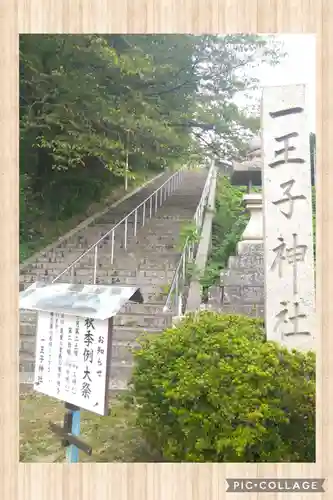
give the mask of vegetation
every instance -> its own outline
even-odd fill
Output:
[[[245,317],[204,312],[196,316],[188,316],[174,328],[167,330],[157,337],[147,336],[141,340],[141,349],[135,353],[136,365],[132,383],[132,404],[136,411],[136,421],[148,446],[163,457],[163,461],[221,462],[315,462],[315,358],[313,353],[291,352],[272,342],[266,342],[262,326],[259,320]]]
[[[80,462],[143,462],[159,461],[159,457],[149,452],[142,437],[140,429],[135,425],[136,413],[131,409],[120,399],[113,398],[110,402],[110,416],[102,417],[86,411],[81,411],[81,439],[88,443],[92,448],[92,457],[80,452]],[[20,396],[20,462],[65,462],[65,450],[61,445],[60,439],[49,428],[49,421],[63,425],[64,411],[64,404],[55,399],[35,393],[29,393]]]
[[[130,179],[146,177],[167,167],[172,168],[186,162],[197,161],[200,156],[213,154],[227,158],[243,152],[244,141],[258,126],[258,120],[237,108],[232,99],[235,93],[254,86],[258,83],[245,74],[245,69],[265,61],[275,64],[280,56],[280,49],[271,39],[252,35],[216,36],[170,35],[94,35],[21,35],[20,40],[20,238],[22,259],[69,227],[78,224],[77,216],[84,218],[91,204],[122,188],[127,160]]]
[[[229,256],[235,254],[237,244],[246,226],[248,219],[248,215],[245,211],[242,201],[246,188],[232,186],[228,178],[224,176],[218,176],[216,191],[215,214],[212,227],[212,245],[205,272],[201,279],[204,291],[210,286],[218,282],[221,270],[227,266]]]

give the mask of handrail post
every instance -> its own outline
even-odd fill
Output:
[[[98,245],[95,246],[94,255],[94,267],[93,282],[94,286],[96,284],[97,272],[97,268],[98,250]]]
[[[150,197],[150,201],[149,214],[150,214],[149,216],[151,219],[152,215],[152,196]]]
[[[113,264],[114,258],[114,251],[115,235],[115,231],[113,230],[111,234],[111,265]]]
[[[160,206],[162,206],[163,194],[163,185],[160,190]]]
[[[177,273],[177,276],[175,286],[175,295],[176,299],[175,302],[175,306],[177,313],[178,316],[179,314],[179,281],[179,273]]]
[[[137,232],[137,209],[135,209],[134,216],[134,236],[136,236]]]
[[[178,298],[178,317],[181,317],[182,315],[182,304],[183,300],[182,300],[183,298],[181,294],[180,294]]]
[[[127,240],[128,224],[128,218],[126,218],[124,222],[124,247],[126,251],[127,248]]]
[[[156,191],[155,196],[155,215],[157,211],[158,198],[158,194]]]
[[[145,218],[146,206],[144,201],[143,206],[143,213],[142,226],[146,225],[145,224]]]

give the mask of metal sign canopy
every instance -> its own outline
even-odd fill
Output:
[[[136,287],[131,286],[107,285],[88,285],[60,283],[48,284],[41,282],[36,282],[28,288],[20,293],[20,299],[19,308],[22,309],[43,312],[51,312],[74,316],[87,317],[94,319],[104,320],[115,316],[123,306],[129,301],[143,303],[143,297],[140,290]]]

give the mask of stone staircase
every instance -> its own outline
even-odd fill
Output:
[[[192,220],[201,196],[207,176],[207,169],[185,170],[182,182],[151,218],[147,218],[142,228],[140,223],[136,236],[134,233],[134,214],[128,219],[127,230],[127,249],[124,248],[125,232],[123,225],[115,230],[114,247],[114,261],[111,266],[110,251],[110,236],[101,241],[98,247],[98,265],[95,283],[104,284],[134,285],[140,288],[144,298],[144,304],[127,303],[115,318],[110,376],[110,390],[122,390],[126,388],[133,366],[131,349],[137,346],[136,338],[144,331],[156,334],[172,324],[172,312],[163,313],[168,290],[181,254],[180,241],[180,233],[183,226]],[[88,227],[82,230],[50,251],[44,253],[22,270],[19,283],[25,287],[38,280],[51,281],[86,250],[170,177],[170,173],[166,173],[153,183],[105,214]],[[34,368],[36,313],[21,310],[20,325],[20,383],[32,383]],[[93,283],[94,252],[88,252],[71,271],[67,271],[58,282]],[[139,211],[138,220],[143,215]]]

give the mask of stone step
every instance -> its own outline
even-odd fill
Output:
[[[157,277],[125,277],[116,277],[112,276],[110,279],[110,284],[120,285],[135,286],[141,289],[145,290],[147,286],[153,285],[153,286],[162,288],[172,282],[171,281],[173,276],[166,278],[165,276]],[[102,274],[98,274],[98,277],[103,276]]]
[[[107,268],[111,267],[114,269],[126,269],[135,270],[137,262],[139,264],[143,253],[147,256],[146,248],[142,249],[137,243],[126,251],[124,249],[114,254],[114,261],[111,265],[111,256],[110,252],[105,253],[101,252],[98,253],[98,265],[100,268],[107,267]],[[21,273],[21,276],[33,274],[34,271],[43,271],[53,271],[59,274],[72,264],[77,257],[75,254],[74,258],[64,262],[61,260],[56,261],[49,259],[42,259],[37,263],[32,264]],[[158,255],[154,254],[148,256],[153,260],[175,260],[178,254],[180,257],[180,247],[177,241],[177,244],[173,243],[173,249],[167,249],[168,245],[159,245],[159,250]],[[74,267],[76,269],[94,267],[94,256],[92,252],[83,257]],[[135,258],[139,255],[138,259]]]
[[[244,305],[238,304],[240,305],[232,304],[233,305],[222,304],[221,308],[221,312],[224,314],[235,314],[244,315],[252,317],[259,317],[263,318],[264,316],[264,306],[259,304],[248,304]]]
[[[142,335],[148,334],[153,335],[161,333],[161,328],[151,327],[142,328],[126,326],[115,326],[113,332],[113,340],[116,341],[135,341]]]
[[[22,274],[20,278],[20,282],[29,282],[38,280],[39,277],[47,277],[51,280],[57,277],[66,268],[58,266],[56,269],[53,266],[40,269],[35,269],[31,270],[25,274]],[[78,265],[71,269],[66,272],[63,276],[67,278],[67,281],[72,281],[72,276],[76,277],[89,276],[93,275],[94,269],[94,265],[82,265],[80,266]],[[97,274],[104,277],[107,276],[112,277],[117,270],[109,263],[109,265],[104,267],[97,267]],[[128,273],[133,273],[136,271],[129,269]]]
[[[104,253],[99,252],[97,262],[99,268],[111,268],[116,270],[120,268],[132,270],[136,270],[136,260],[123,250],[120,251],[114,254],[114,260],[111,265],[111,256],[110,252]],[[32,275],[34,272],[43,273],[45,270],[55,272],[59,274],[67,268],[72,265],[75,260],[75,258],[65,262],[61,260],[56,262],[44,261],[32,265],[21,273],[21,275]],[[91,254],[85,256],[74,265],[74,269],[82,269],[94,267],[94,256]]]
[[[173,279],[174,273],[174,269],[168,270],[162,269],[164,270],[146,269],[139,269],[137,272],[136,277],[140,279],[141,282],[141,277],[146,278],[150,277],[153,278],[160,280],[164,280],[167,282]]]
[[[164,302],[156,303],[141,304],[133,303],[128,302],[125,306],[121,309],[120,314],[131,314],[140,313],[148,315],[153,315],[162,314],[163,310]]]
[[[101,235],[97,234],[96,235],[92,235],[83,242],[81,243],[74,242],[67,246],[67,258],[73,252],[79,250],[81,254],[88,251],[93,255],[94,251],[91,247],[101,238]],[[108,252],[111,254],[111,237],[107,236],[99,242],[98,247],[98,251],[100,251],[104,254]],[[120,234],[115,236],[114,245],[114,252],[121,249],[125,248],[125,240],[124,235]],[[133,234],[127,234],[127,247],[131,243],[136,241],[136,240]],[[54,260],[58,261],[62,258],[65,259],[57,252]],[[79,255],[74,257],[76,258],[80,256]]]
[[[33,375],[35,368],[35,363],[34,354],[24,352],[24,353],[20,352],[19,361],[19,371],[21,376],[21,373],[31,374],[33,380]]]
[[[113,276],[110,272],[98,270],[96,277],[96,283],[100,284],[103,283],[106,285],[135,286],[146,290],[147,292],[153,289],[149,287],[161,288],[171,282],[173,277],[172,273],[166,277],[165,275],[159,276],[145,277],[141,275],[134,277],[123,277]],[[74,280],[65,278],[63,282],[78,283],[80,282],[88,284],[92,284],[93,274],[93,269],[89,270],[77,271],[74,276]],[[40,276],[31,274],[30,281],[27,276],[24,282],[27,283],[32,283],[39,280]],[[47,274],[48,278],[51,279],[57,275]]]
[[[152,230],[150,233],[147,231],[143,230],[139,232],[135,241],[139,242],[143,240],[147,241],[150,243],[155,243],[164,245],[173,244],[177,244],[179,241],[179,233],[177,232],[173,234],[175,235],[165,234],[158,234],[157,232]]]
[[[161,254],[153,256],[146,257],[142,255],[138,260],[138,268],[141,270],[145,270],[158,271],[163,270],[174,271],[179,261],[181,254]]]
[[[124,364],[125,363],[133,363],[133,351],[140,349],[140,345],[138,342],[128,341],[114,341],[112,346],[111,371],[112,373],[112,366],[116,363]]]
[[[130,312],[132,313],[119,314],[115,316],[114,321],[114,326],[125,326],[143,328],[155,328],[163,330],[171,325],[172,319],[172,314],[163,314],[163,312],[159,314],[148,314],[142,311],[136,313]]]
[[[164,206],[156,215],[155,217],[151,219],[153,225],[163,223],[166,227],[171,228],[171,224],[181,225],[193,219],[194,214],[196,209],[196,207],[185,212],[183,208],[177,207],[173,210],[168,207]],[[199,202],[199,199],[196,201]]]
[[[187,197],[179,196],[179,199],[175,195],[171,198],[162,206],[160,210],[156,215],[160,218],[164,217],[171,219],[175,218],[181,220],[192,217],[197,207],[198,203],[200,199],[201,193],[197,193],[199,194],[191,198]]]
[[[179,235],[179,227],[174,224],[173,223],[172,228],[168,229],[163,223],[157,224],[156,224],[154,220],[154,223],[150,224],[146,228],[146,225],[144,228],[140,229],[140,235],[153,236],[159,237],[168,238],[170,237],[171,239]]]
[[[114,361],[111,362],[109,383],[109,390],[116,391],[122,391],[126,390],[131,377],[133,372],[133,362],[122,362]]]
[[[256,304],[260,305],[264,304],[265,300],[265,292],[264,285],[260,286],[256,285],[236,285],[224,286],[223,291],[223,299],[225,304],[233,304],[237,305],[241,304],[246,305]]]
[[[244,269],[244,271],[240,271],[237,269],[231,269],[221,272],[220,280],[221,286],[228,287],[244,287],[258,286],[258,282],[264,282],[264,277],[263,268],[257,268],[258,269],[253,268],[251,269]]]
[[[179,252],[179,246],[174,243],[166,244],[160,244],[157,242],[151,243],[145,239],[144,238],[140,239],[137,244],[137,247],[141,247],[139,249],[140,253],[150,251],[158,253],[164,253],[168,252],[172,253],[173,251],[178,252]]]
[[[168,271],[164,271],[165,263],[161,263],[160,269],[155,267],[155,271],[159,270],[163,273],[156,276],[145,276],[141,274],[136,277],[119,277],[115,276],[110,272],[98,270],[96,278],[96,284],[114,285],[131,285],[146,289],[146,291],[152,291],[152,289],[147,289],[150,285],[162,288],[163,286],[171,283],[174,275],[174,271],[176,267],[176,262]],[[57,281],[60,283],[87,284],[93,284],[93,267],[89,270],[76,271],[74,277],[70,274],[65,274]],[[39,274],[35,273],[33,274],[21,276],[20,283],[24,289],[26,288],[36,281],[44,281],[49,283],[58,276],[58,273]],[[140,270],[143,271],[151,270],[148,263],[144,265],[141,265]]]
[[[30,362],[34,361],[35,352],[36,344],[35,327],[34,325],[33,329],[31,324],[31,331],[32,333],[28,335],[21,335],[19,344],[20,360],[22,360]]]
[[[20,338],[34,336],[36,331],[37,317],[37,315],[35,320],[31,319],[31,320],[22,319],[21,317],[20,322],[20,326],[19,330],[20,334]],[[28,342],[30,342],[29,339]]]
[[[172,268],[168,270],[162,269],[153,270],[149,269],[140,268],[136,271],[126,270],[115,270],[113,269],[109,270],[97,269],[97,277],[110,277],[110,284],[115,283],[133,285],[144,286],[148,284],[154,284],[158,285],[161,281],[167,283],[173,279],[174,273],[174,269]],[[82,276],[90,276],[93,268],[79,269],[75,272],[75,276],[79,277]]]
[[[92,228],[86,231],[85,236],[81,238],[77,237],[69,241],[65,241],[55,248],[46,253],[43,253],[38,259],[38,261],[43,260],[48,261],[51,257],[53,261],[60,258],[68,258],[68,254],[74,255],[76,258],[86,251],[99,240],[101,240],[97,248],[105,250],[106,247],[111,245],[112,236],[111,233],[106,235],[106,232],[97,231]],[[124,242],[125,230],[124,232],[121,227],[115,232],[114,244],[115,248],[123,248]],[[127,237],[130,241],[134,236],[134,229],[133,231],[130,226],[128,228]]]
[[[127,223],[134,225],[135,221],[135,213],[134,211],[137,205],[133,207],[124,212],[113,213],[109,215],[103,216],[103,218],[95,222],[95,226],[107,227],[111,230],[111,227],[117,225],[120,221],[122,225],[126,222],[122,222],[127,216]],[[143,218],[143,207],[141,206],[137,211],[136,219],[138,224],[142,226]],[[148,203],[145,210],[145,220],[148,220],[150,217],[150,208]],[[153,204],[152,214],[152,218],[155,214],[155,210]]]
[[[111,275],[136,276],[136,265],[133,269],[127,267],[127,262],[125,262],[123,268],[119,269],[112,264],[110,258],[109,258],[102,261],[98,260],[98,270],[102,271],[107,272]],[[27,276],[44,274],[45,269],[49,272],[58,274],[66,268],[59,263],[55,264],[40,264],[36,265],[26,273]],[[93,261],[89,262],[80,262],[76,265],[74,267],[76,273],[81,272],[86,270],[91,271],[94,267],[94,262]]]
[[[144,303],[157,302],[165,303],[167,297],[167,293],[164,285],[160,285],[156,286],[148,284],[144,285],[137,284],[137,287],[140,288],[144,299]],[[105,285],[110,284],[110,280],[101,278],[98,280],[98,284]]]

